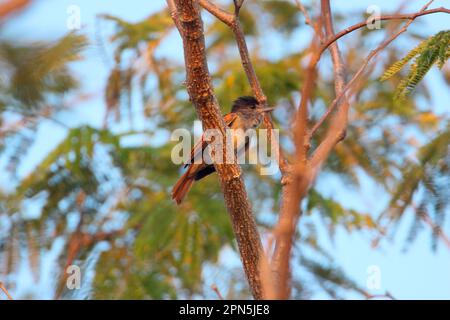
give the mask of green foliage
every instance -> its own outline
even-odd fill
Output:
[[[327,223],[328,225],[328,230],[333,233],[336,226],[344,227],[349,232],[355,229],[375,229],[376,225],[372,218],[369,214],[363,214],[354,210],[345,209],[341,204],[334,200],[323,197],[322,195],[315,190],[312,190],[308,198],[308,204],[307,211],[317,210]]]
[[[223,47],[235,43],[235,39],[232,32],[225,24],[218,20],[214,20],[206,29],[206,36],[209,38],[207,51],[218,48],[219,47]],[[258,29],[256,23],[256,19],[254,15],[248,10],[244,7],[240,12],[240,22],[242,26],[244,33],[248,36],[258,36]]]
[[[111,41],[117,45],[116,56],[116,60],[120,61],[120,56],[124,50],[129,49],[135,50],[139,45],[160,40],[162,34],[172,27],[172,20],[165,10],[156,13],[143,20],[136,23],[129,23],[117,17],[109,15],[100,15],[100,18],[114,22],[117,30],[115,34],[111,37]]]
[[[274,62],[263,59],[255,59],[256,71],[261,78],[261,85],[267,94],[270,104],[274,104],[278,101],[298,90],[299,86],[299,78],[295,66],[292,65],[292,61],[298,58],[298,54],[293,56],[284,58],[283,60]],[[221,105],[230,106],[235,97],[235,92],[241,92],[247,94],[251,94],[251,89],[249,86],[239,60],[230,60],[222,64],[220,69],[213,74],[213,80],[220,79],[220,83],[216,87],[217,96]]]
[[[38,43],[30,45],[17,45],[10,42],[4,42],[0,43],[0,60],[4,66],[3,67],[10,75],[9,80],[0,87],[0,106],[7,107],[24,112],[27,111],[33,111],[42,107],[49,97],[56,95],[60,96],[76,88],[78,84],[76,80],[70,73],[67,64],[80,59],[80,53],[87,44],[86,38],[72,33],[53,43]]]
[[[352,279],[348,278],[344,272],[336,265],[332,264],[328,264],[312,259],[306,257],[302,257],[302,264],[312,275],[316,279],[318,284],[331,298],[335,299],[339,299],[341,295],[339,292],[343,290],[350,290],[355,291],[359,293],[364,294],[364,290],[361,289]]]
[[[272,26],[283,32],[291,32],[299,26],[300,22],[300,18],[301,14],[296,5],[288,1],[269,0],[269,1],[260,2],[264,12],[270,12]]]
[[[168,145],[158,149],[142,148],[124,148],[114,156],[131,188],[128,199],[120,204],[117,209],[130,213],[126,228],[136,232],[132,237],[131,250],[126,252],[124,263],[133,263],[128,267],[135,271],[130,273],[128,268],[121,269],[109,259],[114,259],[113,253],[107,252],[101,256],[99,271],[103,272],[94,283],[96,297],[133,298],[175,298],[183,292],[189,296],[200,291],[202,264],[208,261],[215,262],[222,246],[227,243],[231,244],[233,238],[230,225],[221,202],[217,197],[218,189],[214,180],[206,181],[204,185],[198,185],[202,190],[201,196],[196,186],[181,208],[177,208],[171,200],[168,191],[177,175],[176,171],[170,161],[171,146]],[[125,279],[134,285],[133,289],[124,291],[119,287],[111,288],[105,283],[103,274],[109,274],[108,280],[117,283]],[[201,200],[205,195],[210,200],[207,202]],[[111,251],[122,250],[122,249],[114,247]],[[118,242],[113,246],[119,246]],[[161,292],[158,288],[164,288]]]
[[[418,83],[422,80],[433,65],[437,65],[441,69],[450,56],[450,30],[448,31],[442,31],[422,42],[418,46],[412,50],[402,59],[398,61],[386,70],[384,74],[381,78],[381,82],[390,78],[397,73],[409,62],[414,59],[409,72],[406,78],[402,80],[398,86],[396,94],[396,98],[403,98],[414,90]]]
[[[431,141],[418,150],[417,161],[408,163],[403,169],[402,180],[398,183],[393,191],[393,195],[387,212],[391,221],[398,222],[408,209],[412,209],[416,220],[420,220],[428,216],[433,222],[436,227],[433,231],[433,246],[435,247],[437,243],[437,237],[441,230],[440,226],[444,224],[445,215],[449,208],[448,200],[450,197],[450,155],[448,146],[450,145],[450,128],[448,125],[447,128],[441,132]],[[418,230],[415,224],[411,230],[409,241],[414,240]],[[420,201],[414,201],[414,197],[421,193]]]
[[[115,49],[114,57],[116,66],[112,69],[107,81],[105,92],[105,98],[108,114],[114,111],[116,120],[120,120],[122,116],[121,105],[127,105],[129,113],[131,110],[131,92],[134,79],[138,77],[142,89],[144,90],[149,73],[149,70],[136,70],[134,64],[139,57],[148,55],[170,31],[173,25],[172,20],[166,10],[151,15],[145,19],[136,23],[129,23],[117,17],[109,15],[100,15],[100,18],[115,23],[116,31],[110,40],[114,43]],[[134,53],[134,58],[129,59],[130,53]],[[155,71],[160,74],[165,73],[159,69]],[[123,61],[126,56],[129,61]],[[155,60],[154,67],[158,68]],[[124,99],[127,103],[122,102]]]
[[[78,79],[70,72],[69,63],[81,59],[81,52],[87,45],[87,39],[83,36],[71,33],[56,41],[50,42],[41,42],[22,44],[17,44],[11,40],[0,40],[0,63],[4,77],[0,83],[0,125],[3,121],[3,112],[7,112],[19,118],[25,124],[0,132],[0,154],[7,145],[11,151],[8,162],[10,171],[15,172],[23,155],[33,143],[36,127],[39,122],[35,119],[47,118],[63,108],[62,98],[79,87]]]
[[[42,209],[38,225],[50,220],[58,230],[63,231],[67,225],[67,214],[78,210],[77,197],[81,191],[88,196],[83,212],[89,215],[94,216],[98,208],[108,198],[108,194],[102,190],[101,186],[110,180],[109,176],[100,172],[96,165],[95,149],[100,145],[118,147],[118,140],[106,131],[94,129],[90,127],[80,127],[71,130],[63,141],[51,152],[47,156],[30,175],[24,178],[16,191],[29,199],[43,194],[47,195],[45,203]]]
[[[115,63],[111,69],[104,91],[106,109],[116,118],[100,129],[89,126],[69,127],[63,141],[44,157],[29,175],[18,181],[18,186],[9,194],[0,192],[0,218],[8,217],[12,227],[0,233],[0,261],[5,262],[7,273],[16,273],[21,257],[26,255],[35,275],[39,275],[41,253],[52,247],[56,238],[66,240],[58,263],[61,276],[63,266],[72,258],[83,264],[101,241],[108,243],[95,266],[91,297],[102,299],[169,299],[197,297],[213,298],[204,287],[206,269],[214,267],[230,279],[222,293],[229,298],[249,298],[241,270],[229,270],[217,262],[223,248],[235,248],[234,238],[216,175],[211,175],[195,185],[181,206],[175,206],[170,197],[171,188],[182,172],[171,160],[172,143],[168,138],[170,131],[179,127],[190,128],[196,116],[185,90],[183,63],[158,48],[174,27],[165,9],[133,24],[110,14],[99,16],[116,27],[110,39]],[[359,186],[362,175],[374,181],[392,197],[388,212],[390,221],[398,221],[417,198],[418,218],[427,213],[438,227],[443,224],[449,197],[449,129],[436,132],[442,119],[431,110],[422,110],[411,96],[400,103],[393,101],[395,82],[369,79],[367,87],[357,93],[345,141],[339,144],[325,165],[325,180],[332,176],[346,191]],[[262,1],[244,6],[240,15],[256,71],[270,104],[276,107],[273,117],[281,132],[283,148],[289,158],[293,158],[291,123],[297,109],[298,93],[304,82],[304,58],[309,52],[304,48],[293,54],[272,47],[271,37],[282,37],[302,29],[298,8],[286,1]],[[324,190],[311,190],[302,219],[300,234],[296,235],[293,262],[296,266],[293,282],[294,297],[308,298],[319,289],[333,298],[340,298],[349,290],[366,295],[334,262],[334,257],[323,248],[317,229],[324,226],[331,239],[339,227],[349,232],[364,231],[374,234],[385,220],[375,221],[371,208],[364,210],[349,209],[348,203],[336,196],[325,196]],[[8,76],[0,88],[0,112],[13,109],[24,118],[48,104],[54,113],[60,103],[50,103],[77,88],[77,79],[66,64],[77,59],[86,42],[83,37],[71,34],[56,42],[19,46],[5,41],[1,44],[0,57]],[[214,18],[205,27],[209,62],[217,96],[224,114],[228,112],[232,101],[239,95],[251,94],[230,29]],[[246,184],[259,226],[264,232],[271,229],[279,211],[281,192],[280,176],[260,176],[255,166],[244,166]],[[389,51],[389,59],[396,62],[383,79],[394,76],[413,59],[413,70],[403,91],[411,90],[434,63],[441,67],[448,56],[448,30],[425,41],[400,61],[397,50]],[[334,97],[333,80],[321,77],[311,100],[311,113],[314,121]],[[349,44],[343,52],[349,68],[360,65],[359,57],[366,55],[367,47],[364,41]],[[20,142],[2,141],[4,146],[14,151],[16,163],[27,158],[25,150],[33,143],[33,132]],[[404,134],[408,129],[421,137],[436,137],[419,147]],[[39,203],[43,206],[36,216],[28,216],[25,204],[29,201]],[[313,138],[314,148],[327,130],[325,125]],[[131,98],[136,92],[140,93],[142,105],[131,105]],[[130,117],[129,132],[121,123],[125,111]],[[405,160],[412,150],[418,150],[416,162]],[[133,126],[132,111],[139,116],[139,126]],[[425,85],[416,96],[428,97]]]

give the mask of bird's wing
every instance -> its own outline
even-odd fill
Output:
[[[196,144],[195,144],[191,152],[191,154],[190,163],[194,163],[196,157],[201,157],[204,149],[208,146],[208,141],[205,141],[204,136],[203,134],[201,138]],[[237,117],[237,113],[229,113],[224,116],[224,120],[227,126],[230,127]],[[190,164],[185,164],[184,168],[185,167],[186,167]]]
[[[207,141],[204,140],[204,135],[202,135],[199,141],[196,143],[191,151],[191,154],[190,163],[185,164],[184,168],[185,167],[186,167],[193,163],[194,163],[196,157],[201,156],[204,150],[208,144]]]
[[[237,117],[237,114],[235,113],[229,113],[224,116],[224,120],[227,126],[230,127],[233,122],[234,122]]]

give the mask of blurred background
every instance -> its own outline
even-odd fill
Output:
[[[183,83],[185,76],[181,40],[173,26],[164,1],[0,0],[0,280],[15,299],[218,299],[216,288],[224,298],[251,298],[215,174],[196,185],[180,208],[170,200],[170,189],[182,171],[170,161],[171,149],[178,142],[170,141],[171,131],[179,127],[193,130],[196,117]],[[400,38],[377,58],[366,81],[358,85],[350,116],[350,125],[345,141],[337,146],[303,206],[305,212],[299,223],[292,264],[294,273],[293,290],[294,299],[450,299],[450,224],[448,220],[450,192],[449,64],[433,69],[406,99],[395,99],[395,91],[405,75],[404,71],[381,83],[380,77],[389,65],[403,57],[421,41],[449,27],[449,16],[439,14],[418,18]],[[258,76],[271,105],[277,106],[273,114],[286,152],[292,151],[290,121],[299,101],[299,89],[303,86],[304,58],[313,33],[293,1],[247,0],[240,14]],[[229,112],[232,99],[251,94],[231,32],[222,24],[204,11],[208,61],[223,114]],[[260,176],[254,166],[244,166],[245,180],[263,240],[268,236],[280,210],[280,175]],[[419,11],[424,1],[360,1],[334,0],[332,4],[336,31],[366,19],[375,5],[383,14]],[[350,77],[358,69],[367,54],[401,22],[383,22],[381,30],[362,29],[339,40]],[[327,52],[320,63],[320,78],[314,97],[311,120],[318,119],[335,96],[331,63]],[[81,269],[80,289],[68,290],[66,268],[73,265]],[[303,1],[312,17],[317,14],[318,1]],[[222,0],[220,5],[231,10],[232,1]],[[432,7],[449,5],[447,1],[435,1]],[[11,2],[17,6],[5,10]]]

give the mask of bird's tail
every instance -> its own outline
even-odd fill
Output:
[[[176,183],[173,188],[172,191],[172,199],[179,205],[183,200],[189,191],[193,184],[195,180],[191,175],[189,170],[187,170],[180,178]]]

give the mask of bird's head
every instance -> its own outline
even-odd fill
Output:
[[[231,112],[236,113],[252,113],[256,112],[261,114],[263,113],[272,111],[275,108],[267,108],[263,106],[261,106],[255,98],[251,96],[243,96],[236,99],[233,103],[233,104]]]

